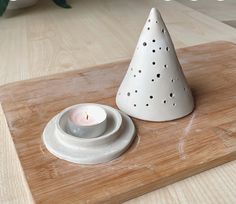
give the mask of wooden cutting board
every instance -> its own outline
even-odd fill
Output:
[[[117,62],[84,70],[78,70],[30,80],[13,83],[0,87],[0,98],[17,151],[32,193],[37,203],[96,203],[115,203],[127,200],[200,172],[232,160],[236,158],[236,45],[228,42],[217,42],[181,49],[177,51],[186,76],[193,91],[196,103],[196,108],[194,112],[186,117],[175,121],[159,123],[147,122],[135,119],[133,120],[137,129],[137,137],[130,149],[119,158],[109,163],[89,166],[70,163],[56,158],[47,151],[41,140],[41,134],[46,124],[52,117],[63,109],[74,104],[86,102],[95,102],[115,106],[115,94],[128,66],[128,61]]]

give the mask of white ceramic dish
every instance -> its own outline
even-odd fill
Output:
[[[110,161],[116,158],[126,151],[135,136],[135,127],[131,119],[125,114],[111,107],[103,105],[99,105],[106,110],[107,116],[107,129],[104,134],[99,137],[95,138],[81,138],[70,135],[66,133],[63,129],[66,127],[63,119],[60,125],[62,127],[57,129],[59,118],[64,114],[60,113],[53,118],[49,122],[46,126],[42,135],[43,141],[48,150],[57,157],[61,159],[75,163],[84,164],[96,164]],[[75,106],[67,108],[69,109],[75,107]]]

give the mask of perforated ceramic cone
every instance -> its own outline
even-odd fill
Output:
[[[118,91],[116,98],[116,102],[118,107],[129,115],[141,119],[151,121],[166,121],[176,119],[184,116],[192,112],[194,105],[192,95],[184,75],[180,64],[177,58],[175,50],[169,34],[160,14],[154,7],[150,13],[139,39],[135,52],[125,77]]]

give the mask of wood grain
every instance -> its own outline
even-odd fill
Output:
[[[24,204],[33,203],[33,199],[27,184],[24,174],[20,174],[15,170],[18,169],[22,172],[22,168],[20,163],[10,134],[7,125],[4,113],[3,112],[1,104],[0,106],[0,116],[2,120],[0,120],[0,134],[1,136],[5,135],[5,140],[1,140],[1,145],[6,148],[8,154],[4,154],[3,150],[5,149],[1,148],[0,149],[0,160],[3,165],[4,165],[5,169],[4,170],[6,171],[1,171],[0,174],[0,182],[1,180],[0,187],[1,194],[0,199],[0,203],[2,204],[11,203],[15,203]],[[11,189],[11,193],[9,193],[9,188]],[[9,185],[3,185],[7,183]],[[10,202],[6,202],[7,199]]]
[[[196,109],[191,115],[179,120],[163,123],[151,123],[134,119],[137,130],[137,138],[133,145],[124,155],[110,163],[91,166],[77,165],[57,159],[47,151],[41,141],[41,134],[45,125],[50,118],[64,108],[73,104],[85,102],[96,102],[115,106],[114,96],[128,66],[128,61],[113,63],[84,70],[79,70],[31,80],[14,83],[0,87],[0,98],[15,145],[30,187],[36,202],[45,203],[107,202],[121,202],[197,173],[232,160],[236,158],[236,139],[235,134],[236,118],[235,83],[236,44],[220,42],[181,49],[177,52],[195,97],[196,103]]]

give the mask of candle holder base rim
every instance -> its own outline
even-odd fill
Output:
[[[81,164],[97,164],[101,163],[108,162],[118,157],[128,149],[132,142],[135,136],[135,127],[130,117],[126,115],[126,114],[111,107],[103,105],[101,105],[105,110],[109,110],[109,114],[113,114],[115,115],[120,114],[122,119],[122,124],[118,131],[113,133],[117,135],[111,135],[111,140],[109,140],[99,141],[99,146],[95,143],[91,143],[91,145],[88,145],[89,141],[90,140],[92,141],[94,139],[86,139],[87,141],[85,145],[83,143],[79,143],[73,146],[65,144],[67,143],[59,139],[56,129],[56,124],[57,118],[60,114],[56,115],[55,117],[51,119],[45,128],[42,137],[44,143],[49,152],[55,156],[61,159],[71,162]]]

